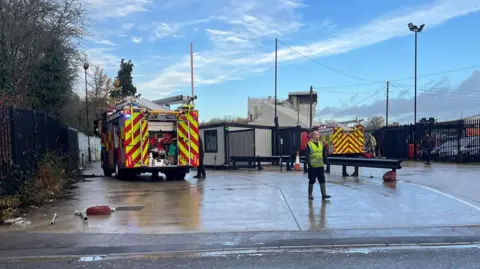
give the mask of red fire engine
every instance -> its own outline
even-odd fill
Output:
[[[151,173],[155,178],[160,173],[165,174],[167,180],[179,180],[184,178],[191,168],[199,166],[199,131],[198,110],[194,110],[193,101],[196,97],[179,95],[151,102],[145,99],[135,98],[127,98],[113,108],[106,111],[101,119],[95,121],[95,134],[102,139],[102,166],[105,176],[110,176],[114,173],[116,177],[123,178],[132,177],[144,173]],[[171,104],[180,104],[178,108],[174,110],[168,109]],[[159,140],[152,141],[154,134]],[[157,147],[157,143],[162,143],[163,147]]]

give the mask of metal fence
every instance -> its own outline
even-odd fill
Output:
[[[375,132],[377,138],[377,142],[384,157],[406,159],[414,159],[414,140],[417,145],[417,159],[426,159],[425,150],[422,146],[422,142],[425,134],[429,134],[433,140],[433,149],[431,152],[431,158],[435,161],[441,161],[471,163],[476,163],[480,162],[480,118],[478,119],[470,119],[447,122],[427,123],[419,123],[415,126],[409,125],[394,127],[386,127]]]
[[[31,171],[36,168],[38,162],[46,152],[54,152],[63,157],[68,158],[70,169],[74,170],[78,169],[78,134],[76,130],[70,129],[45,113],[33,110],[6,108],[0,106],[0,179],[8,179],[12,177],[13,167],[18,170],[23,171]]]

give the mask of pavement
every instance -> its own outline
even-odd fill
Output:
[[[405,163],[404,168],[398,171],[399,182],[384,184],[380,178],[386,170],[374,169],[360,169],[360,178],[341,178],[341,167],[332,167],[332,174],[327,176],[327,189],[332,198],[328,201],[321,201],[318,184],[315,189],[315,201],[307,201],[307,176],[301,172],[259,171],[248,170],[228,171],[207,171],[207,180],[195,180],[190,173],[186,180],[177,182],[155,181],[146,176],[123,181],[99,176],[86,177],[84,182],[78,183],[74,199],[60,201],[32,210],[27,218],[33,224],[23,227],[12,227],[0,229],[0,259],[19,257],[79,255],[109,255],[139,253],[153,253],[226,250],[244,248],[252,249],[310,246],[346,247],[355,245],[388,246],[399,244],[431,245],[448,243],[477,244],[480,240],[480,181],[478,175],[480,167],[466,165]],[[104,217],[90,216],[88,221],[84,222],[72,213],[96,205],[107,205],[117,208],[122,207],[126,209]],[[84,174],[101,175],[98,163]],[[54,225],[49,225],[54,213],[58,215]]]

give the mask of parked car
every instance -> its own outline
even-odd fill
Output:
[[[460,140],[460,145],[458,144],[458,140],[449,141],[443,144],[438,151],[438,157],[440,160],[455,161],[463,158],[467,153],[468,149],[472,148],[472,146],[479,144],[478,137],[465,137]]]
[[[469,162],[476,162],[480,161],[480,137],[476,137],[473,139],[462,148],[461,153],[464,161]]]

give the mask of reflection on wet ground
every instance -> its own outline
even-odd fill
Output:
[[[340,178],[340,168],[334,168],[328,178],[327,188],[332,197],[329,201],[321,201],[319,185],[315,185],[314,202],[307,199],[307,177],[303,172],[255,171],[209,171],[207,179],[198,181],[187,174],[187,180],[173,182],[153,181],[146,176],[126,181],[109,178],[96,177],[79,184],[74,199],[33,210],[28,217],[33,224],[23,229],[34,232],[139,233],[159,233],[237,231],[296,230],[409,227],[480,224],[480,208],[472,199],[464,201],[420,186],[422,180],[453,186],[457,189],[466,188],[469,179],[477,177],[479,169],[451,166],[449,170],[439,165],[433,168],[417,164],[408,164],[399,173],[400,182],[384,183],[380,179],[385,170],[361,169],[361,178]],[[86,223],[73,213],[97,205],[105,205],[121,209],[108,216],[90,216]],[[478,180],[461,194],[470,197],[480,185]],[[53,213],[57,213],[56,225],[49,225]],[[5,228],[6,231],[20,228]],[[460,177],[465,179],[453,181]],[[402,182],[409,181],[416,184]]]

